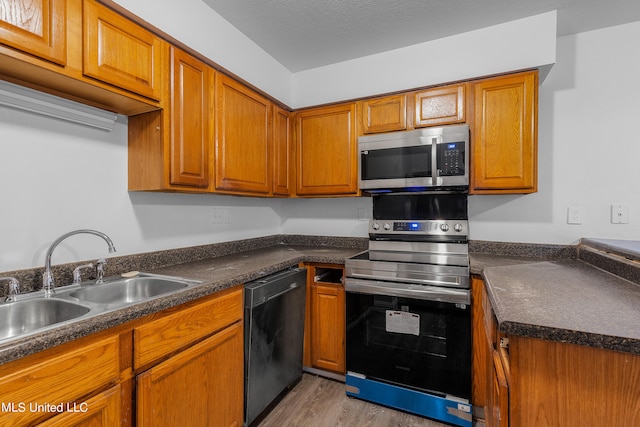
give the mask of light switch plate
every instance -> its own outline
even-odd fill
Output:
[[[568,207],[567,216],[567,223],[570,224],[582,224],[582,208],[579,206],[570,206]]]

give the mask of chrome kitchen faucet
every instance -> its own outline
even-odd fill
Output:
[[[112,253],[116,252],[115,246],[110,238],[105,234],[98,231],[87,229],[80,229],[64,234],[54,241],[48,249],[45,258],[45,263],[43,277],[43,288],[45,296],[48,297],[52,296],[54,292],[54,279],[51,270],[51,257],[54,250],[64,239],[77,234],[92,234],[102,238],[107,243],[109,252]]]

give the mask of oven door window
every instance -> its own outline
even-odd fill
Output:
[[[432,152],[432,145],[424,145],[422,146],[414,146],[395,148],[369,150],[361,152],[361,179],[366,180],[391,179],[414,178],[427,178],[432,176],[432,164],[431,160]]]
[[[443,395],[447,394],[470,399],[471,389],[471,337],[470,308],[454,304],[397,297],[373,295],[347,292],[347,371],[364,375],[369,378],[397,385]]]

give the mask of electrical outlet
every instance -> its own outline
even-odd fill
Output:
[[[629,224],[629,209],[628,205],[622,204],[611,204],[611,224]]]
[[[370,215],[368,215],[368,210],[365,208],[357,208],[357,213],[359,222],[360,221],[368,221],[368,220],[370,217]]]
[[[224,208],[213,208],[212,211],[212,224],[221,224],[226,222],[227,220],[226,209]]]
[[[581,224],[582,222],[582,208],[579,206],[570,206],[568,207],[567,216],[567,223],[570,224]]]

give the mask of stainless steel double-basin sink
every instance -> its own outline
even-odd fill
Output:
[[[106,279],[100,284],[93,283],[72,285],[56,288],[54,296],[46,298],[42,291],[15,296],[15,301],[0,303],[0,345],[9,341],[57,327],[131,305],[159,298],[185,289],[201,282],[176,277],[156,275],[145,273],[139,273],[134,277],[117,277]]]

